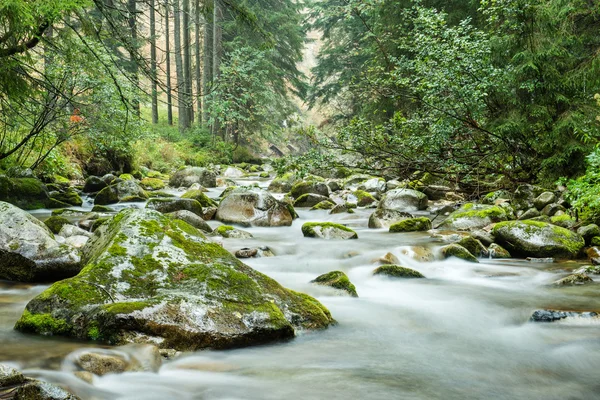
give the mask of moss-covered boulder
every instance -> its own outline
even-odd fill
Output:
[[[575,273],[560,279],[554,282],[553,285],[558,286],[570,286],[581,285],[591,283],[594,281],[585,273]]]
[[[251,233],[243,230],[237,229],[232,226],[228,225],[221,225],[214,230],[214,234],[215,233],[225,238],[246,239],[252,238],[253,236]]]
[[[390,210],[384,209],[378,207],[374,212],[370,215],[368,223],[368,227],[374,229],[384,228],[388,228],[392,225],[398,222],[408,219],[412,219],[413,217],[411,214],[404,212],[394,210]]]
[[[217,220],[227,223],[235,223],[247,226],[290,226],[294,218],[290,208],[286,203],[278,201],[268,192],[259,188],[236,188],[229,193],[226,197],[222,199],[218,207],[216,215]]]
[[[44,208],[50,206],[50,200],[47,188],[41,181],[35,178],[10,178],[6,176],[0,175],[0,201],[8,202],[22,209],[29,210]]]
[[[222,174],[223,177],[230,178],[240,178],[247,174],[246,173],[246,172],[238,168],[232,166],[228,166]]]
[[[269,184],[268,191],[275,193],[286,193],[290,191],[292,187],[298,180],[295,174],[290,172],[283,175],[279,176],[272,180],[273,181]]]
[[[94,200],[94,204],[104,205],[113,204],[120,202],[137,201],[144,201],[148,199],[148,195],[141,187],[138,183],[133,180],[128,180],[126,181],[121,181],[113,185],[110,185],[98,192]]]
[[[197,183],[208,188],[213,188],[217,186],[215,173],[205,168],[197,167],[186,167],[172,175],[169,182],[170,186],[175,187],[189,187],[195,183]]]
[[[147,203],[146,208],[158,211],[165,214],[168,213],[185,210],[189,211],[199,216],[203,216],[203,211],[202,207],[199,202],[193,199],[175,198],[151,198]]]
[[[85,183],[83,188],[83,192],[88,193],[98,192],[108,186],[108,185],[105,180],[99,177],[95,176],[88,176],[90,177],[86,178]]]
[[[291,196],[297,199],[303,195],[308,194],[314,194],[326,197],[328,197],[330,193],[329,188],[324,182],[316,181],[302,181],[293,185],[290,191]]]
[[[216,207],[219,205],[215,201],[211,199],[201,190],[187,190],[180,198],[193,199],[200,203],[202,207]]]
[[[505,249],[501,246],[495,243],[493,243],[489,246],[488,251],[491,258],[500,259],[507,258],[511,258],[511,254]]]
[[[584,239],[578,234],[567,229],[543,222],[527,220],[528,221],[510,221],[499,223],[494,227],[493,232],[497,243],[504,247],[512,254],[524,257],[545,258],[555,257],[556,258],[573,258],[577,256],[585,245]]]
[[[424,210],[428,204],[428,199],[426,195],[415,190],[399,188],[391,190],[383,195],[374,213],[370,216],[368,224],[369,228],[389,228],[393,223],[409,218],[413,216],[406,211]]]
[[[358,295],[355,286],[351,282],[348,277],[344,272],[340,271],[333,271],[319,276],[310,282],[320,285],[329,286],[347,293],[353,297],[358,297]]]
[[[458,210],[450,214],[446,220],[442,222],[439,226],[440,229],[451,230],[473,230],[480,229],[493,223],[505,221],[509,218],[505,209],[499,206],[483,205],[479,204],[467,203]]]
[[[358,239],[357,233],[351,229],[343,225],[329,222],[308,222],[302,225],[302,232],[305,237],[328,239],[340,239],[344,240],[351,239]]]
[[[360,207],[365,207],[376,204],[377,203],[377,199],[370,193],[366,191],[362,190],[357,190],[353,192],[353,194],[357,200],[357,205]]]
[[[432,228],[431,220],[426,217],[421,217],[417,218],[411,218],[402,220],[391,225],[388,232],[396,233],[401,232],[405,232],[426,231]]]
[[[397,265],[383,265],[373,270],[373,275],[380,275],[395,278],[413,279],[414,278],[426,278],[421,273],[412,269],[404,267]]]
[[[329,201],[334,204],[332,200],[325,196],[320,195],[311,193],[307,193],[300,196],[294,201],[294,207],[303,208],[313,207],[320,203]]]
[[[534,205],[537,209],[541,211],[542,210],[548,205],[557,201],[557,199],[556,195],[552,192],[543,192],[533,200]]]
[[[325,328],[333,322],[329,311],[312,297],[286,289],[270,278],[245,265],[218,244],[210,241],[198,230],[180,220],[173,220],[156,211],[147,209],[137,210],[129,209],[120,212],[91,238],[84,252],[85,268],[75,277],[56,283],[28,303],[22,316],[14,327],[20,331],[48,335],[60,335],[115,344],[136,343],[151,343],[163,348],[182,350],[195,350],[203,348],[229,348],[270,342],[294,337],[297,330]]]
[[[336,205],[337,204],[333,201],[329,199],[322,201],[315,205],[316,206],[311,207],[311,210],[329,210],[333,209]]]
[[[68,246],[59,244],[54,238],[53,233],[40,221],[26,212],[8,203],[0,202],[0,279],[24,282],[54,281],[77,274],[81,269],[81,262],[79,253]]]
[[[70,221],[66,218],[61,216],[51,216],[44,221],[44,223],[50,230],[53,234],[58,234],[61,230],[64,225],[69,225]]]
[[[131,180],[135,180],[135,178],[132,174],[126,173],[124,173],[120,175],[119,174],[119,178],[125,181]]]
[[[165,214],[169,217],[173,219],[177,219],[181,220],[198,229],[206,233],[210,233],[214,231],[203,218],[192,212],[187,210],[181,210],[173,212]]]
[[[488,257],[489,253],[488,249],[481,243],[481,241],[471,236],[466,236],[456,243],[460,245],[468,250],[472,254],[477,257]]]
[[[577,233],[583,237],[587,245],[588,245],[592,244],[592,238],[600,236],[600,227],[597,226],[599,225],[594,224],[590,224],[588,225],[582,226],[578,228]]]
[[[51,195],[51,199],[57,200],[63,203],[74,206],[80,206],[84,203],[82,199],[74,188],[69,188],[64,191]]]
[[[555,225],[565,228],[570,229],[574,228],[577,224],[577,221],[569,215],[567,214],[558,214],[551,217],[550,218],[550,222]]]
[[[441,252],[443,257],[447,259],[448,258],[453,257],[461,259],[466,261],[478,263],[478,259],[465,248],[458,244],[455,243],[448,245],[441,248]]]
[[[140,181],[140,185],[143,189],[155,191],[164,189],[166,186],[165,182],[162,180],[157,178],[153,178],[145,177],[147,178],[144,178]]]

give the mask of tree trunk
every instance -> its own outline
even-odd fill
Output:
[[[191,53],[190,16],[190,0],[183,0],[183,56],[184,68],[185,92],[186,112],[190,126],[194,119],[193,106],[192,84]]]
[[[128,0],[127,6],[128,12],[128,22],[131,38],[131,43],[129,44],[130,66],[131,79],[135,87],[139,88],[138,64],[136,59],[137,41],[137,24],[136,20],[137,8],[136,0]],[[140,105],[138,99],[133,99],[133,106],[135,111],[138,116],[140,115]]]
[[[157,82],[157,71],[156,48],[156,28],[155,5],[155,0],[150,0],[150,33],[151,55],[151,84],[152,112],[152,123],[157,124],[159,119],[158,112],[158,105]]]
[[[204,20],[204,42],[203,44],[204,52],[202,84],[203,88],[202,92],[205,97],[203,105],[203,122],[206,124],[209,118],[207,100],[206,96],[209,94],[212,80],[212,35],[212,26],[207,15]]]
[[[222,11],[221,6],[219,0],[214,0],[213,17],[213,53],[212,51],[213,59],[212,65],[213,69],[212,76],[213,86],[217,84],[220,68],[221,53],[222,31],[220,24],[222,17]],[[213,135],[219,134],[219,125],[217,120],[215,119],[212,127],[213,131]]]
[[[166,71],[166,84],[167,98],[168,120],[168,125],[173,125],[172,97],[171,76],[170,33],[169,7],[168,1],[170,0],[165,0],[165,33]]]
[[[177,82],[177,90],[176,90],[178,106],[178,122],[179,130],[182,132],[189,127],[185,98],[185,83],[183,67],[182,52],[181,29],[181,10],[179,6],[179,0],[173,0],[174,14],[174,32],[175,58]]]
[[[197,123],[199,126],[202,125],[202,78],[200,61],[201,59],[200,31],[201,27],[200,23],[201,21],[201,17],[200,0],[195,0],[195,70],[196,97],[197,103]]]

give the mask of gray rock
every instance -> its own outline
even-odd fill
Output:
[[[186,167],[171,176],[169,184],[173,187],[189,187],[194,184],[197,183],[207,188],[213,188],[217,186],[215,173],[205,168],[197,167]]]
[[[222,173],[222,176],[228,178],[239,178],[243,177],[246,173],[246,172],[238,168],[230,166],[228,166],[226,170]]]
[[[557,286],[566,286],[581,285],[593,282],[591,278],[585,274],[581,273],[576,273],[560,279],[552,283]]]
[[[13,393],[13,400],[78,400],[80,398],[55,385],[45,382],[33,380],[17,388]]]
[[[333,239],[334,240],[338,239],[342,240],[353,239],[358,239],[357,233],[351,229],[343,225],[329,222],[307,222],[302,227],[302,232],[305,237],[317,238],[329,240]]]
[[[476,230],[472,232],[471,231],[471,236],[476,239],[480,241],[483,245],[488,246],[490,246],[494,241],[494,239],[492,235],[488,232],[484,230]]]
[[[491,257],[496,259],[511,258],[511,254],[505,249],[501,246],[495,243],[493,243],[489,246],[488,251]]]
[[[557,198],[555,194],[551,192],[544,192],[534,199],[534,204],[535,208],[541,211],[542,210],[548,205],[557,201]]]
[[[254,237],[251,233],[243,230],[237,229],[231,226],[226,225],[222,225],[214,230],[214,234],[215,233],[225,238],[244,239],[248,239]]]
[[[217,220],[227,223],[235,223],[247,226],[291,226],[294,216],[293,207],[277,200],[268,192],[259,188],[236,188],[220,202],[216,215]]]
[[[186,210],[181,210],[173,212],[165,214],[170,218],[182,220],[194,227],[204,232],[209,233],[213,232],[213,230],[204,219],[190,211]]]
[[[484,205],[468,203],[458,210],[449,215],[447,219],[442,222],[438,227],[441,229],[462,231],[465,230],[475,230],[483,228],[493,223],[504,221],[508,220],[508,215],[505,209],[499,206]]]
[[[571,311],[549,310],[535,310],[530,318],[530,321],[535,322],[553,322],[566,319],[583,319],[598,318],[598,314],[595,312],[577,312]]]
[[[594,224],[590,224],[585,226],[580,227],[577,231],[577,233],[583,237],[586,242],[587,245],[590,245],[593,237],[598,236],[600,236],[600,227],[597,226],[599,225]]]
[[[203,214],[203,210],[201,205],[198,201],[194,199],[182,198],[153,198],[148,201],[146,208],[158,211],[164,214],[166,214],[185,210],[193,213],[201,217]]]
[[[303,195],[308,194],[314,194],[326,197],[328,197],[330,193],[330,189],[324,182],[312,181],[302,181],[293,185],[290,191],[291,196],[297,199]]]
[[[525,220],[535,218],[540,216],[541,215],[539,211],[534,207],[533,207],[529,209],[520,214],[518,219],[521,220]]]
[[[0,279],[25,282],[46,281],[54,281],[77,274],[81,268],[81,262],[79,253],[68,246],[59,244],[46,226],[28,213],[8,203],[0,202]]]
[[[335,203],[327,197],[318,194],[308,193],[302,195],[296,199],[294,203],[294,207],[302,208],[313,207],[322,202],[330,202],[333,204]]]
[[[547,205],[542,209],[541,213],[544,215],[551,217],[555,215],[559,212],[563,212],[563,213],[567,210],[561,205],[556,203],[552,203]]]
[[[94,204],[103,205],[113,204],[118,202],[141,201],[148,199],[148,195],[135,180],[123,180],[107,187],[98,192],[94,200]]]
[[[67,238],[74,236],[84,236],[91,237],[92,233],[73,225],[63,225],[58,235]]]

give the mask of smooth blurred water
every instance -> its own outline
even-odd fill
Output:
[[[44,286],[0,284],[0,360],[26,369],[28,374],[65,385],[85,399],[441,399],[600,399],[600,326],[589,321],[563,322],[548,324],[528,323],[532,311],[539,308],[600,309],[599,285],[555,289],[547,285],[580,265],[576,263],[554,264],[533,264],[522,261],[483,260],[479,265],[456,260],[421,263],[402,255],[402,250],[417,245],[435,248],[440,246],[424,233],[396,234],[366,228],[370,210],[360,210],[355,214],[328,215],[327,211],[299,211],[300,217],[290,228],[241,228],[252,232],[255,238],[248,240],[222,239],[224,246],[231,251],[265,244],[274,250],[276,257],[244,260],[252,267],[272,277],[287,287],[314,295],[329,308],[338,324],[325,331],[304,333],[289,342],[228,351],[200,351],[165,363],[158,373],[129,373],[99,377],[90,385],[59,369],[61,362],[68,353],[77,348],[97,345],[69,340],[25,335],[11,330],[27,301],[43,290]],[[303,238],[300,227],[304,222],[323,220],[344,223],[358,231],[359,240],[329,241]],[[395,253],[403,265],[420,271],[429,279],[397,280],[372,276],[373,261],[388,252]],[[359,298],[341,297],[335,290],[308,283],[318,275],[333,270],[345,271],[357,288]]]

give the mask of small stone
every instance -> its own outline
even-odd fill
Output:
[[[526,260],[533,263],[554,263],[555,261],[555,259],[550,257],[542,258],[527,257]]]
[[[372,263],[378,263],[382,265],[399,264],[399,260],[395,255],[390,252],[388,252],[388,253],[381,257],[373,260]]]
[[[329,222],[307,222],[302,227],[302,232],[305,237],[319,238],[328,240],[333,239],[340,239],[344,240],[351,239],[358,239],[357,233],[351,229],[343,225]]]
[[[477,257],[489,257],[489,252],[481,242],[471,236],[467,236],[456,243],[469,251],[473,255]]]
[[[580,285],[592,282],[594,281],[588,276],[586,274],[576,273],[563,278],[556,281],[553,284],[557,286],[565,286]]]
[[[256,256],[258,252],[258,249],[254,248],[244,248],[235,252],[235,256],[238,258],[251,258]]]
[[[77,371],[73,372],[74,375],[85,382],[91,384],[93,384],[94,374],[90,373],[92,372],[84,371]]]
[[[597,318],[598,314],[595,312],[577,312],[571,311],[549,310],[535,310],[530,318],[530,321],[535,322],[552,322],[562,320],[568,318]]]
[[[466,261],[478,263],[478,259],[473,255],[464,247],[455,243],[448,245],[441,248],[442,254],[444,258],[456,257],[462,259]]]
[[[334,271],[321,275],[310,282],[315,283],[320,285],[329,286],[346,292],[353,297],[358,297],[355,286],[351,283],[348,277],[344,272],[340,271]]]
[[[413,279],[416,278],[425,278],[421,273],[412,269],[404,267],[397,265],[382,265],[373,271],[373,275],[383,275],[388,277],[397,278]]]

